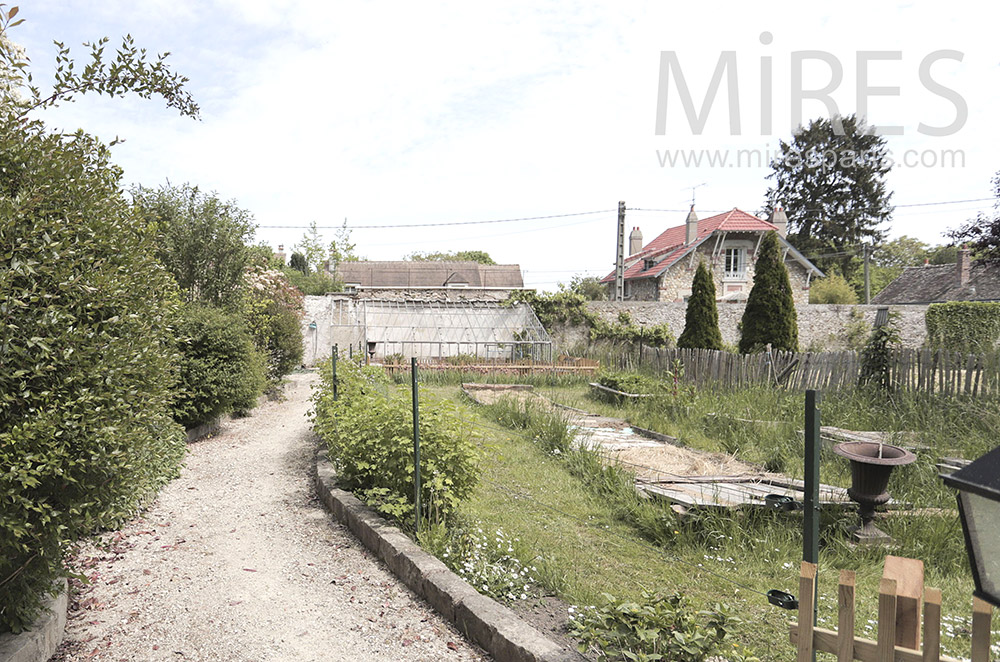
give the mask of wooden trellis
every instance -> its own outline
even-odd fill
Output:
[[[877,640],[873,641],[855,636],[855,572],[841,570],[838,594],[838,630],[814,627],[812,618],[816,581],[816,564],[802,562],[800,581],[799,622],[790,624],[790,642],[797,647],[797,662],[811,662],[815,650],[837,655],[838,662],[857,660],[864,662],[960,662],[954,658],[940,655],[941,590],[933,588],[924,588],[922,562],[888,557],[885,572],[880,584]],[[973,606],[971,662],[989,662],[992,606],[974,597]],[[918,595],[922,594],[922,620],[920,600],[913,598],[913,587],[919,587]],[[921,629],[924,637],[920,642]]]

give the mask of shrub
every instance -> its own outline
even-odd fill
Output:
[[[322,384],[314,394],[314,430],[327,445],[341,485],[346,489],[357,491],[360,497],[384,514],[404,522],[412,521],[414,509],[414,485],[412,411],[410,398],[390,390],[385,374],[377,367],[360,366],[351,361],[337,361],[338,400],[333,399],[331,364],[327,361],[321,370]],[[447,519],[471,492],[476,482],[477,470],[477,452],[467,432],[460,423],[453,402],[439,401],[420,406],[421,489],[422,517]]]
[[[303,310],[302,304],[303,298],[302,293],[292,286],[282,272],[264,267],[255,267],[246,272],[247,294],[244,313],[254,344],[266,359],[268,382],[273,385],[300,364],[303,353],[303,343],[300,322]]]
[[[826,277],[812,283],[809,294],[809,303],[816,304],[858,304],[858,295],[854,288],[844,277],[837,273],[831,273]]]
[[[859,377],[859,384],[863,386],[870,386],[884,392],[890,392],[895,390],[895,385],[891,378],[891,351],[899,346],[900,341],[899,333],[894,320],[890,319],[888,323],[874,329],[861,355],[861,363]]]
[[[711,611],[697,611],[683,594],[662,595],[644,591],[639,601],[623,600],[604,593],[605,604],[599,607],[571,608],[569,633],[580,640],[580,652],[593,648],[601,662],[668,660],[672,662],[703,662],[714,654],[723,654],[729,659],[749,659],[738,651],[738,645],[727,646],[731,641],[730,627],[739,623],[739,619],[728,615],[722,605],[715,605]]]
[[[741,354],[762,351],[769,343],[774,350],[796,351],[798,344],[797,320],[788,273],[783,263],[776,233],[772,231],[766,234],[760,244],[755,266],[754,281],[741,322],[741,336],[739,347]]]
[[[44,594],[52,589],[54,579],[64,574],[63,555],[69,544],[96,529],[117,525],[176,473],[185,448],[182,429],[170,420],[169,408],[175,376],[172,365],[176,352],[169,326],[177,291],[165,269],[153,259],[153,238],[120,194],[120,170],[110,164],[108,148],[82,131],[70,136],[46,132],[41,122],[13,118],[0,111],[0,347],[4,361],[0,377],[0,630],[22,631],[36,617]]]
[[[245,412],[253,408],[264,387],[265,377],[264,357],[254,347],[243,321],[238,315],[219,309],[194,304],[185,307],[182,311],[176,330],[181,357],[179,370],[180,382],[174,409],[174,419],[186,427],[194,427],[228,412]]]
[[[988,352],[994,350],[1000,341],[1000,302],[950,302],[939,304],[931,304],[924,316],[927,330],[927,343],[930,347],[965,352]]]
[[[718,325],[715,285],[711,273],[704,262],[700,262],[693,280],[691,296],[687,302],[685,324],[684,330],[677,342],[677,347],[717,350],[722,350],[723,342]]]

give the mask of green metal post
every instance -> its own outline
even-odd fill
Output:
[[[414,501],[415,507],[415,532],[419,535],[420,524],[421,502],[421,485],[419,423],[418,384],[417,361],[416,357],[411,357],[411,378],[413,421],[414,465],[415,497]]]
[[[334,344],[332,351],[332,378],[333,398],[335,402],[338,398],[338,380],[337,375],[338,345]]]
[[[819,500],[820,470],[820,412],[817,406],[820,400],[820,392],[807,389],[805,399],[805,449],[804,484],[803,560],[815,564],[819,561],[819,528],[820,506]],[[814,593],[813,600],[814,609],[812,615],[814,626],[817,621],[817,593]]]

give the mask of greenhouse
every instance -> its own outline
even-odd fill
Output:
[[[426,360],[471,357],[492,361],[552,361],[552,341],[531,308],[523,303],[508,305],[490,301],[465,301],[443,302],[373,300],[354,300],[338,298],[325,298],[322,310],[313,310],[314,321],[309,326],[313,333],[306,335],[307,354],[326,356],[334,343],[343,351],[364,352],[374,359],[417,357]]]

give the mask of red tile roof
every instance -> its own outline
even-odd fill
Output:
[[[690,245],[685,245],[686,233],[686,224],[669,228],[650,242],[637,253],[626,257],[625,279],[654,277],[670,266],[711,235],[716,231],[737,232],[764,232],[777,229],[774,225],[762,219],[735,208],[730,211],[698,221],[698,234],[696,240]],[[646,259],[655,259],[657,263],[648,269],[643,268]],[[613,271],[600,282],[614,282]]]

